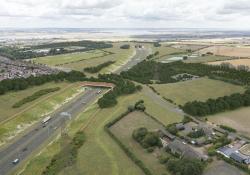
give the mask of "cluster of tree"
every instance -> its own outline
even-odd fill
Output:
[[[199,138],[206,135],[205,134],[205,133],[203,129],[199,129],[195,131],[193,131],[187,134],[188,137],[193,138]]]
[[[150,54],[145,58],[148,60],[152,59],[153,58],[158,55],[159,55],[159,51],[154,52],[156,53]]]
[[[144,101],[142,100],[140,100],[136,102],[135,105],[131,106],[128,106],[128,111],[130,111],[131,112],[136,110],[141,111],[145,111],[146,107],[145,108]]]
[[[100,71],[104,68],[109,66],[110,65],[115,63],[115,61],[108,61],[106,62],[105,62],[96,66],[92,67],[90,67],[84,68],[84,71],[90,73],[96,73]]]
[[[98,103],[101,108],[105,108],[114,106],[118,103],[117,102],[116,98],[121,95],[124,95],[131,94],[137,91],[141,90],[142,87],[138,85],[137,86],[132,82],[123,78],[119,75],[113,74],[99,74],[98,79],[98,81],[101,81],[115,84],[115,86],[112,90],[107,93],[101,98],[98,101]]]
[[[129,44],[126,44],[119,47],[122,49],[130,49],[130,45]]]
[[[227,138],[227,135],[223,135],[225,136],[220,137],[217,139],[212,140],[212,144],[213,143],[211,147],[209,147],[208,151],[208,155],[210,156],[214,156],[216,154],[216,150],[221,147],[222,147],[231,143],[231,140]]]
[[[53,157],[50,163],[44,170],[42,173],[44,175],[51,175],[58,174],[60,171],[66,167],[69,167],[75,164],[76,162],[78,151],[85,141],[85,136],[83,132],[82,131],[78,131],[80,132],[77,132],[70,143],[66,145],[64,145],[63,149]]]
[[[155,46],[153,47],[161,47],[161,44],[157,42],[156,41],[153,45]]]
[[[224,125],[220,125],[220,129],[221,128],[227,131],[235,133],[237,132],[234,128]]]
[[[76,71],[72,71],[67,73],[65,72],[59,72],[58,74],[54,74],[37,76],[38,77],[31,76],[27,78],[22,78],[10,79],[2,80],[0,83],[0,95],[2,95],[10,91],[17,91],[26,89],[30,87],[44,84],[48,82],[56,81],[54,82],[62,81],[66,80],[71,82],[82,81],[86,80],[85,74],[81,72]]]
[[[145,128],[139,128],[135,130],[134,130],[132,135],[133,139],[134,139],[139,143],[140,143],[143,148],[148,149],[154,147],[162,147],[162,143],[161,142],[158,134],[154,132],[150,132]]]
[[[178,130],[175,123],[171,124],[170,124],[166,126],[166,130],[170,133],[174,135],[177,135],[178,134]]]
[[[177,175],[202,175],[203,171],[205,167],[205,163],[195,159],[171,159],[169,160],[168,160],[166,165],[168,170],[172,173]]]
[[[169,63],[162,63],[151,61],[143,61],[138,64],[127,71],[120,73],[125,78],[130,79],[141,83],[148,84],[152,83],[152,80],[156,80],[161,83],[173,83],[179,81],[174,78],[175,75],[185,73],[202,77],[203,76],[207,76],[211,78],[226,81],[232,83],[244,85],[250,85],[250,72],[245,70],[240,70],[233,68],[217,65],[210,65],[198,63],[184,63],[180,61]]]
[[[192,102],[188,102],[181,108],[187,113],[194,116],[203,116],[215,114],[217,113],[235,109],[246,106],[250,106],[250,90],[246,90],[244,94],[242,94],[236,93],[229,96],[220,97],[216,99],[209,99],[205,102],[194,101]]]
[[[45,56],[49,55],[53,55],[69,53],[76,52],[80,52],[96,49],[102,49],[109,48],[113,47],[113,45],[109,43],[102,42],[88,41],[79,41],[75,42],[69,42],[53,43],[40,45],[29,47],[31,48],[27,48],[7,47],[1,47],[0,50],[0,55],[3,56],[7,57],[11,59],[28,59],[32,58]],[[72,47],[70,46],[74,46],[83,47],[79,49],[69,50],[64,49],[67,47]],[[49,52],[37,52],[34,50],[39,49],[47,49],[50,48]]]
[[[26,97],[15,103],[12,107],[14,108],[18,108],[25,104],[33,101],[41,97],[42,96],[43,96],[50,93],[55,92],[60,90],[60,87],[54,87],[56,88],[52,88],[44,89],[40,90],[27,97]]]

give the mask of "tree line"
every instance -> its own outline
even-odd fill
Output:
[[[12,107],[14,108],[18,108],[25,104],[33,101],[41,97],[42,96],[43,96],[50,93],[55,92],[60,90],[60,87],[57,87],[53,88],[49,88],[40,90],[27,97],[26,97],[15,103]]]
[[[92,67],[90,67],[84,68],[84,71],[90,73],[96,73],[100,71],[104,68],[109,66],[110,65],[115,63],[115,61],[108,61],[106,62],[105,62],[96,66]]]
[[[124,95],[131,94],[139,90],[141,90],[142,86],[136,85],[132,82],[123,78],[122,76],[114,74],[99,74],[98,78],[90,77],[92,78],[87,78],[84,73],[77,71],[73,71],[69,72],[60,72],[57,74],[43,75],[35,77],[33,76],[26,78],[7,79],[0,82],[0,95],[2,95],[8,92],[13,91],[17,91],[26,89],[30,87],[35,86],[41,85],[50,82],[55,82],[66,81],[73,82],[82,81],[103,82],[107,82],[115,84],[115,87],[101,98],[98,101],[98,103],[101,108],[105,108],[114,106],[118,103],[117,102],[116,98],[121,95]]]
[[[182,109],[187,113],[194,116],[203,116],[215,114],[221,112],[237,109],[241,107],[243,107],[250,106],[250,90],[246,90],[244,94],[242,94],[236,93],[229,96],[220,97],[216,99],[209,99],[205,102],[195,101],[191,102],[187,102],[183,107],[182,105]]]
[[[136,85],[132,82],[123,78],[119,75],[113,74],[99,74],[98,79],[98,81],[101,81],[115,84],[115,86],[113,90],[108,92],[109,93],[104,94],[104,96],[98,100],[98,103],[101,108],[105,108],[114,106],[117,104],[117,100],[116,99],[118,96],[130,94],[134,93],[137,91],[141,90],[142,87],[138,85]]]
[[[76,71],[73,71],[69,72],[60,72],[56,74],[44,75],[33,77],[35,76],[31,76],[27,78],[23,78],[7,79],[1,81],[0,84],[0,95],[2,95],[8,92],[13,91],[17,91],[26,89],[30,87],[35,86],[41,85],[46,83],[54,81],[54,82],[65,81],[74,82],[78,81],[82,81],[87,80],[87,79],[84,73]]]
[[[109,48],[113,47],[113,45],[109,43],[102,42],[88,41],[78,41],[76,42],[66,42],[54,43],[38,45],[25,48],[11,47],[1,47],[0,50],[0,55],[12,59],[29,59],[33,58],[46,56],[51,55],[55,55],[68,53],[77,52],[82,52],[91,50],[96,49],[102,49]],[[82,47],[82,48],[70,50],[66,49],[68,47],[72,47],[70,46],[75,46]],[[48,49],[49,48],[48,52],[43,51],[41,52],[37,52],[33,50],[40,49]]]
[[[122,72],[121,75],[125,78],[139,82],[145,84],[151,84],[154,82],[151,80],[155,80],[159,83],[173,83],[178,81],[173,76],[180,74],[187,73],[192,75],[203,76],[207,76],[213,79],[216,79],[236,84],[245,85],[250,85],[250,72],[244,69],[237,69],[226,66],[220,65],[209,65],[198,63],[184,63],[180,61],[169,63],[163,63],[152,61],[142,61],[132,68],[130,70]]]

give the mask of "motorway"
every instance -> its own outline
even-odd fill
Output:
[[[99,96],[98,91],[101,89],[95,88],[86,88],[85,93],[72,102],[67,104],[62,107],[55,113],[51,115],[51,119],[45,126],[40,122],[35,126],[33,130],[28,133],[6,148],[0,151],[0,175],[4,175],[8,173],[12,169],[16,166],[11,162],[17,158],[21,161],[26,158],[43,143],[49,138],[58,130],[59,130],[61,126],[65,125],[65,121],[66,122],[79,114],[83,110]]]
[[[52,114],[50,115],[51,119],[45,126],[40,122],[31,127],[35,129],[33,129],[25,135],[15,141],[5,148],[0,151],[0,175],[5,175],[11,173],[14,169],[18,167],[19,164],[27,159],[31,155],[41,147],[43,143],[44,143],[54,136],[57,131],[68,121],[76,117],[79,113],[85,109],[98,98],[101,94],[98,94],[99,88],[87,88],[84,94],[79,97],[71,102],[62,106],[62,107]],[[118,74],[123,71],[128,69],[135,65],[139,62],[146,58],[149,52],[150,51],[144,48],[139,48],[141,49],[136,49],[136,54],[131,58],[129,62],[121,67],[121,68],[114,72]],[[16,159],[18,158],[20,162],[16,165],[11,162]]]

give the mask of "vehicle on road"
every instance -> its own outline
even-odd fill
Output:
[[[51,121],[51,117],[49,116],[48,116],[42,120],[43,127],[47,126],[46,125],[49,121],[50,119]]]
[[[96,93],[99,94],[103,91],[100,90]]]
[[[16,159],[12,161],[12,165],[13,164],[15,165],[19,163],[19,159],[17,157]]]

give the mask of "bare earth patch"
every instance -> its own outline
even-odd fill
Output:
[[[220,46],[211,46],[213,47],[209,47],[201,50],[200,52],[203,53],[211,52],[215,54],[214,55],[230,56],[233,57],[250,57],[250,48],[236,47]]]
[[[223,63],[228,63],[236,67],[240,65],[245,65],[250,67],[250,59],[235,59],[233,60],[220,61],[210,62],[207,64],[212,65],[219,65]]]

